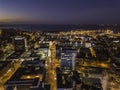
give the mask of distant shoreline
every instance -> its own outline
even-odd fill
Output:
[[[114,24],[90,24],[92,25],[87,24],[73,25],[72,24],[68,25],[63,25],[65,24],[61,25],[63,24],[58,25],[54,25],[50,24],[52,25],[48,24],[0,24],[0,27],[3,28],[16,28],[21,29],[27,31],[37,31],[52,32],[67,31],[74,30],[78,30],[76,29],[83,30],[104,30],[109,29],[114,31],[115,32],[120,32],[120,25]]]

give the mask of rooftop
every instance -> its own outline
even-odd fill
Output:
[[[13,53],[6,59],[18,59],[21,55],[21,54],[25,53],[22,51],[17,51]]]
[[[64,74],[57,74],[57,88],[72,88],[72,82],[71,78]]]

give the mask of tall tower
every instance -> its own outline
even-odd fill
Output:
[[[27,49],[27,42],[25,38],[23,37],[15,37],[14,40],[14,50],[17,51],[26,51]]]
[[[75,49],[63,49],[61,55],[61,69],[64,71],[74,71],[75,69],[75,63],[77,52]]]

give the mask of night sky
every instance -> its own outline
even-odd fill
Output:
[[[120,0],[0,0],[0,22],[4,22],[19,23],[31,23],[48,24],[120,24]]]

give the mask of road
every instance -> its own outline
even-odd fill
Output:
[[[12,67],[9,69],[8,70],[1,78],[0,83],[0,90],[4,90],[3,84],[4,85],[7,81],[8,80],[9,80],[16,71],[20,66],[22,62],[23,61],[17,61],[16,63],[15,61],[13,67]]]
[[[47,80],[48,82],[51,86],[51,90],[57,90],[56,76],[56,56],[55,58],[56,54],[56,50],[55,45],[52,41],[49,48],[49,54],[47,60],[47,68],[46,66],[47,70]]]

